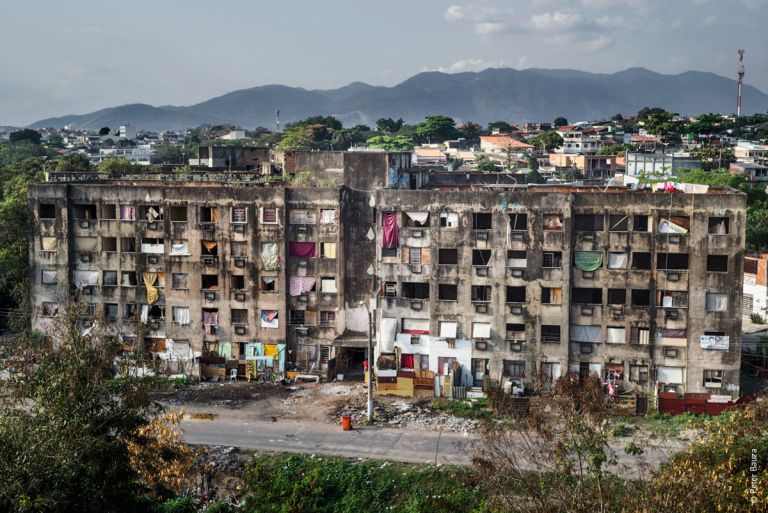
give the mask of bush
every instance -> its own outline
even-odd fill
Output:
[[[198,501],[191,497],[183,497],[181,498],[173,499],[162,503],[158,509],[158,513],[197,513],[198,509]]]
[[[205,508],[204,513],[235,513],[236,511],[235,507],[227,503],[223,502],[215,502],[210,504]]]

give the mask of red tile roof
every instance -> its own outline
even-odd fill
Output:
[[[500,146],[503,146],[509,148],[518,148],[523,149],[534,148],[534,146],[517,140],[507,135],[492,135],[490,136],[481,136],[481,141],[483,141]]]

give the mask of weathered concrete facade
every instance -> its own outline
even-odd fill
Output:
[[[442,377],[453,362],[461,363],[464,384],[477,387],[485,380],[526,385],[573,370],[625,382],[642,395],[658,389],[739,396],[741,290],[745,232],[745,197],[731,190],[711,189],[705,193],[653,192],[559,186],[452,186],[445,180],[431,189],[422,172],[411,168],[409,154],[374,152],[295,152],[296,170],[339,179],[339,187],[267,187],[249,183],[80,181],[42,184],[30,187],[30,212],[35,225],[31,250],[34,327],[44,331],[53,308],[76,290],[94,306],[93,317],[105,317],[130,338],[140,324],[148,327],[149,350],[160,353],[189,344],[190,365],[165,366],[163,372],[197,374],[209,356],[237,363],[253,344],[286,344],[284,359],[307,369],[337,371],[345,348],[355,351],[358,364],[369,330],[365,304],[374,308],[377,354],[396,354],[408,368]],[[150,288],[158,288],[158,301],[151,302]]]

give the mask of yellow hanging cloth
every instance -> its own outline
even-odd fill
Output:
[[[265,344],[264,347],[264,356],[278,357],[278,346],[275,344]]]
[[[159,293],[158,289],[154,286],[157,280],[158,275],[154,272],[147,272],[142,274],[143,281],[147,290],[147,304],[154,304],[158,301],[159,297]]]
[[[203,241],[203,246],[205,247],[209,254],[211,254],[217,247],[217,242],[207,241]]]

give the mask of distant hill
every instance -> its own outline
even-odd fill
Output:
[[[358,124],[374,125],[379,117],[403,118],[409,123],[421,122],[427,114],[446,114],[460,121],[469,120],[485,124],[491,121],[551,121],[558,116],[564,116],[573,122],[611,117],[617,113],[634,114],[643,107],[660,107],[682,114],[710,112],[731,113],[735,111],[736,81],[712,73],[691,71],[673,75],[659,74],[643,68],[632,68],[613,74],[599,74],[560,69],[535,69],[517,70],[504,68],[453,74],[426,72],[420,73],[393,87],[373,86],[358,82],[333,90],[314,90],[276,85],[261,86],[232,92],[194,105],[183,107],[133,104],[103,109],[89,114],[64,116],[37,121],[31,127],[61,127],[65,125],[92,129],[129,123],[146,130],[183,129],[206,123],[215,124],[227,123],[249,128],[274,125],[275,110],[280,110],[283,124],[313,115],[335,115],[347,126]],[[743,91],[744,113],[767,112],[768,95],[748,84]]]

